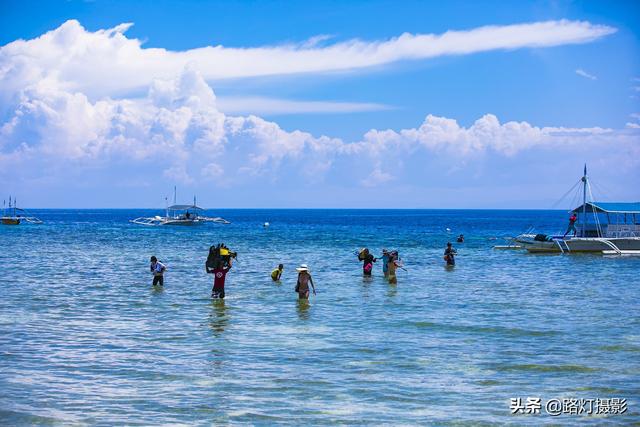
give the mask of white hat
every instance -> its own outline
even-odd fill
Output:
[[[301,264],[300,267],[299,267],[295,269],[299,272],[308,271],[308,266],[305,264]]]

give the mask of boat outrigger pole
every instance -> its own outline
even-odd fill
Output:
[[[588,181],[587,174],[587,167],[585,162],[584,169],[584,174],[582,178],[583,184],[583,214],[581,232],[581,237],[585,237],[586,212],[586,197]]]

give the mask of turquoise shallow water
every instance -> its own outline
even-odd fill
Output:
[[[127,223],[128,219],[157,212],[116,210],[74,211],[33,211],[47,223],[39,226],[0,227],[0,424],[84,425],[249,423],[254,424],[455,424],[640,423],[640,257],[535,255],[491,249],[496,237],[514,235],[534,224],[541,230],[557,232],[565,226],[566,213],[548,211],[462,211],[234,210],[215,212],[233,221],[230,226],[210,225],[194,228],[148,228]],[[627,414],[614,417],[510,416],[510,397],[555,398],[628,398]],[[210,301],[211,278],[203,270],[209,245],[223,241],[239,252],[239,260],[227,278],[227,297],[223,304]],[[399,271],[397,287],[383,282],[378,264],[371,281],[364,281],[354,251],[363,245],[379,253],[382,247],[399,249],[408,271]],[[306,305],[297,303],[294,266],[309,263],[319,294]],[[168,267],[163,291],[151,289],[147,258],[155,253]],[[445,243],[462,232],[468,239],[458,247],[458,264],[454,270],[444,269],[441,256]],[[286,265],[281,285],[272,283],[268,274],[279,261]],[[265,220],[272,224],[268,230],[260,226]]]

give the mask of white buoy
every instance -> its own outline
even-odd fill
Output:
[[[264,228],[270,227],[268,226],[270,225],[269,222],[265,222],[263,225]]]
[[[451,229],[447,227],[446,230],[447,232],[451,232]]]

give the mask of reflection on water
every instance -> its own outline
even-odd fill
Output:
[[[310,305],[309,299],[298,299],[297,302],[297,312],[299,320],[304,321],[310,320],[309,319],[310,315],[309,310],[311,303]]]
[[[387,296],[390,297],[395,297],[397,294],[398,288],[398,284],[389,284],[387,281]]]
[[[224,331],[229,321],[226,305],[224,299],[213,299],[211,303],[212,310],[209,316],[209,324],[215,336],[221,335]]]

